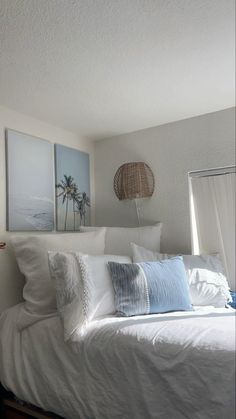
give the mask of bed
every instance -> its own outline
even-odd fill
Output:
[[[155,419],[181,419],[185,418],[198,419],[234,419],[235,415],[235,311],[231,308],[218,309],[211,307],[197,308],[192,312],[181,312],[142,316],[131,318],[106,317],[92,322],[83,336],[75,336],[73,342],[64,342],[62,324],[57,314],[40,321],[19,332],[15,324],[23,308],[24,303],[5,311],[0,317],[0,380],[4,387],[10,390],[19,398],[69,419]]]

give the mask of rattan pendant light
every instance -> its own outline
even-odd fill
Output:
[[[115,175],[114,180],[114,189],[115,193],[119,200],[133,199],[135,200],[136,208],[139,223],[140,225],[139,209],[137,203],[137,199],[150,197],[153,195],[155,183],[153,173],[150,167],[146,163],[142,162],[130,162],[124,164],[120,166]]]

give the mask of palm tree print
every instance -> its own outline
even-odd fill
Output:
[[[80,225],[85,224],[86,214],[86,207],[90,207],[90,200],[86,193],[87,192],[79,192],[79,189],[72,176],[68,176],[64,174],[64,178],[59,182],[61,183],[56,184],[56,188],[60,192],[55,196],[59,199],[60,197],[62,200],[62,204],[67,206],[66,207],[64,225],[64,231],[68,230],[67,229],[67,225],[69,206],[69,202],[72,201],[73,209],[73,225],[75,231],[76,227],[76,214],[79,214],[80,220]]]
[[[89,207],[90,207],[90,200],[86,193],[84,191],[82,194],[78,194],[77,201],[76,199],[76,204],[77,212],[79,213],[80,217],[80,224],[81,226],[83,221],[83,225],[85,225],[86,211],[86,206]]]
[[[78,192],[78,188],[72,176],[68,176],[64,174],[64,179],[61,180],[59,184],[56,184],[56,188],[59,189],[59,194],[58,192],[57,198],[63,197],[62,198],[62,204],[66,204],[65,218],[64,223],[64,230],[68,229],[67,228],[68,208],[70,199],[71,201],[72,199],[74,203],[74,199]],[[75,225],[75,220],[74,223]]]

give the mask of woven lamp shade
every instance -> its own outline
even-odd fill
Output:
[[[126,163],[119,167],[115,175],[114,180],[114,190],[119,200],[132,199],[151,197],[153,194],[155,185],[153,172],[147,164],[143,162],[129,162],[131,163]]]

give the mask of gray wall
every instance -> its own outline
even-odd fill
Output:
[[[156,183],[156,187],[153,197],[142,202],[142,224],[148,224],[161,220],[164,224],[163,229],[162,250],[169,252],[191,252],[190,223],[188,193],[188,171],[217,167],[235,164],[235,107],[225,110],[168,124],[96,142],[95,147],[95,188],[96,192],[95,217],[97,225],[120,226],[137,226],[134,203],[133,201],[118,201],[113,190],[113,179],[116,171],[121,164],[130,161],[144,161],[148,163],[154,172]]]

